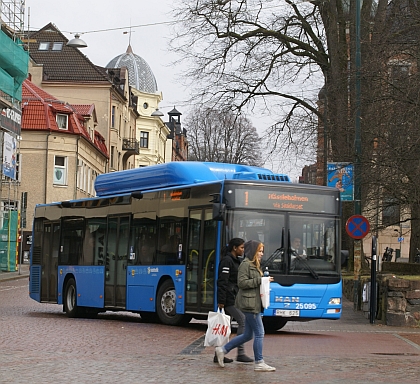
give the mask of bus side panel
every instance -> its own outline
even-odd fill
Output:
[[[39,302],[41,301],[41,266],[39,265],[32,266],[31,264],[30,269],[30,283],[29,287],[30,293],[30,297],[36,301]]]
[[[138,311],[155,312],[155,300],[156,294],[155,287],[151,286],[141,285],[131,285],[127,287],[127,294],[126,309],[132,311]]]
[[[74,276],[76,284],[77,298],[77,305],[86,307],[103,308],[104,306],[104,297],[105,275],[105,266],[58,266],[58,305],[63,303],[64,288],[65,290],[64,282],[69,273]]]
[[[157,288],[160,281],[165,278],[170,277],[174,283],[176,294],[176,313],[181,314],[185,313],[185,302],[184,298],[185,292],[185,266],[166,266],[159,265],[155,266],[127,266],[127,310],[138,311],[149,311],[153,312],[156,310]]]
[[[264,310],[264,316],[277,316],[278,311],[286,312],[291,311],[298,311],[298,315],[294,312],[292,312],[294,318],[312,319],[316,318],[323,319],[337,319],[341,318],[342,306],[341,300],[339,304],[329,304],[331,298],[342,298],[342,282],[335,284],[316,284],[312,285],[302,284],[297,284],[290,286],[282,286],[276,283],[270,283],[270,304],[269,308]]]

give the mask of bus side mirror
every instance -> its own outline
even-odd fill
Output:
[[[224,219],[226,207],[226,205],[221,203],[213,203],[213,220],[219,221],[223,221]]]
[[[341,266],[343,267],[347,267],[347,265],[349,257],[349,251],[347,250],[341,250]]]

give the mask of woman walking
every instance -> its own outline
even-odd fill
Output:
[[[224,357],[228,352],[242,344],[254,338],[253,347],[255,365],[254,366],[254,371],[274,371],[277,369],[268,365],[264,362],[262,353],[263,347],[264,329],[261,316],[262,306],[260,292],[261,279],[263,275],[260,264],[263,255],[264,247],[262,243],[254,240],[250,240],[245,243],[245,258],[239,267],[238,274],[238,283],[239,291],[234,305],[243,312],[245,316],[245,327],[244,332],[233,339],[223,347],[216,347],[216,354],[219,365],[224,368]],[[272,276],[269,281],[273,281]]]

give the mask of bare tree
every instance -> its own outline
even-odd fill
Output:
[[[184,121],[184,125],[188,131],[189,137],[189,159],[199,161],[212,161],[216,162],[244,164],[258,166],[262,165],[260,142],[256,129],[248,119],[242,116],[237,116],[229,111],[218,111],[207,108],[201,108],[196,107]]]
[[[379,226],[386,226],[386,220],[381,224],[380,213],[397,205],[410,207],[412,224],[420,232],[420,197],[420,180],[412,164],[420,161],[420,148],[417,144],[419,107],[417,74],[419,22],[419,7],[415,0],[361,0],[360,20],[361,64],[356,62],[356,1],[350,0],[271,0],[183,0],[175,13],[179,24],[171,45],[189,64],[186,74],[196,99],[214,106],[228,106],[241,110],[245,108],[264,108],[276,116],[277,124],[273,124],[267,135],[274,156],[285,150],[301,149],[306,144],[315,150],[314,141],[322,125],[328,146],[324,157],[329,161],[354,162],[356,158],[362,164],[362,208],[380,207],[371,211]],[[409,56],[413,65],[409,72],[410,82],[397,84],[389,78],[390,64],[395,61],[401,64]],[[361,108],[361,153],[355,153],[355,115]],[[316,103],[318,91],[323,86],[324,107],[321,112]],[[361,77],[361,95],[356,92],[355,79]],[[410,245],[420,247],[420,236]],[[411,148],[405,148],[408,141]]]
[[[293,84],[299,74],[308,79],[308,73],[305,69],[315,52],[310,52],[310,39],[305,43],[291,34],[302,34],[301,22],[291,14],[285,17],[279,14],[287,11],[287,6],[275,6],[263,1],[189,1],[183,2],[177,14],[177,19],[182,20],[179,24],[178,33],[173,41],[173,46],[190,64],[188,73],[192,85],[197,84],[197,95],[211,98],[215,101],[228,105],[243,106],[254,101],[256,97],[269,97],[273,96],[284,97],[290,103],[299,103],[317,113],[315,106],[301,97],[279,91]],[[323,59],[328,65],[328,57],[325,53]],[[204,82],[208,84],[205,89],[200,89]],[[300,56],[293,53],[298,50],[302,52]],[[285,1],[294,8],[290,0]],[[295,91],[299,92],[299,87],[295,87]],[[300,42],[301,48],[295,45]],[[295,26],[291,24],[294,18]],[[302,35],[302,41],[307,38]],[[317,70],[314,66],[311,71]]]

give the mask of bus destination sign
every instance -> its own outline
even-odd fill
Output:
[[[337,208],[336,204],[337,204],[336,196],[333,194],[307,193],[281,191],[273,191],[254,189],[235,189],[235,207],[251,207],[263,209],[271,209],[304,212],[316,212],[335,213]]]

